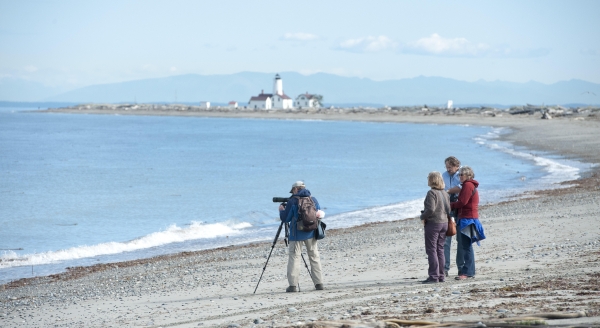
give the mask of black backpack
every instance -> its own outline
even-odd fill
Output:
[[[312,231],[317,229],[318,225],[318,221],[316,213],[317,211],[314,202],[311,197],[303,197],[295,196],[298,200],[298,211],[297,226],[298,230],[305,231]]]

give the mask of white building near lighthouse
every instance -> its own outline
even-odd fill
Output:
[[[250,100],[248,104],[248,108],[253,109],[260,109],[267,110],[272,108],[272,94],[265,94],[262,90],[261,92],[258,96],[254,96],[250,98]]]
[[[281,77],[277,73],[274,80],[273,90],[273,94],[265,94],[262,90],[260,95],[251,98],[248,105],[249,109],[289,109],[293,108],[293,100],[283,92],[283,85]]]
[[[310,94],[307,92],[304,94],[300,94],[296,99],[295,104],[294,104],[296,108],[319,108],[321,105],[318,100],[316,96],[317,95]]]

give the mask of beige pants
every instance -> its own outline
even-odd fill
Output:
[[[289,286],[298,286],[299,275],[301,267],[301,259],[302,245],[304,244],[306,248],[308,257],[310,263],[312,275],[311,277],[314,284],[322,284],[322,274],[319,253],[316,239],[312,238],[302,241],[289,241],[289,257],[287,271],[287,275]]]

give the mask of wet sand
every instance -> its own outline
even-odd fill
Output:
[[[528,198],[484,206],[479,211],[488,238],[475,248],[477,271],[476,279],[455,282],[456,269],[453,264],[447,282],[433,285],[422,285],[419,281],[427,278],[427,261],[424,249],[422,228],[417,219],[398,217],[399,221],[363,225],[355,228],[328,231],[327,238],[319,242],[326,290],[316,292],[305,269],[301,272],[300,293],[285,293],[287,252],[282,240],[276,244],[257,291],[253,293],[272,246],[269,242],[197,252],[190,252],[128,262],[73,268],[62,274],[21,280],[0,286],[0,327],[120,327],[124,326],[167,327],[288,327],[292,326],[331,327],[393,327],[394,320],[419,320],[460,323],[476,326],[480,321],[488,325],[513,320],[524,324],[542,320],[549,325],[600,325],[600,174],[597,166],[600,162],[600,121],[594,118],[565,118],[542,120],[535,116],[433,115],[394,115],[361,113],[334,115],[275,113],[211,113],[206,116],[290,119],[320,119],[401,122],[432,124],[463,124],[508,127],[513,132],[502,137],[516,144],[589,163],[590,171],[582,179],[565,184],[565,188],[531,193]]]

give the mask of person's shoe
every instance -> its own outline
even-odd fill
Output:
[[[427,279],[423,281],[422,280],[422,284],[427,284],[438,283],[438,280],[430,278]]]
[[[448,277],[449,276],[449,272],[447,271],[445,271],[445,277]]]
[[[474,277],[475,276],[460,275],[456,277],[455,276],[455,280],[460,280],[473,279]]]
[[[290,287],[286,288],[286,292],[297,292],[297,287],[295,286],[288,286]]]
[[[316,290],[322,290],[324,289],[323,284],[316,284],[315,287]]]

